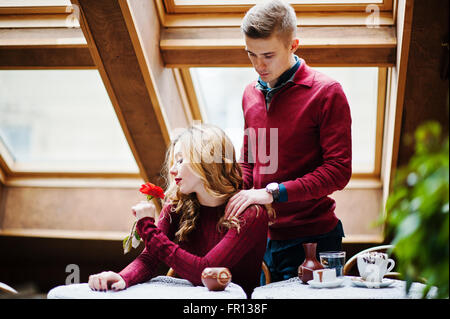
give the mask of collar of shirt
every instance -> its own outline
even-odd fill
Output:
[[[278,90],[284,86],[287,82],[292,81],[294,77],[297,70],[299,69],[301,62],[298,56],[294,55],[296,62],[293,66],[282,74],[278,79],[274,87],[270,88],[266,82],[265,82],[259,77],[257,82],[256,87],[262,91],[266,94],[272,91],[274,92]]]

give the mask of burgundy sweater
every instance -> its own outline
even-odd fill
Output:
[[[226,204],[216,207],[201,206],[199,218],[196,229],[191,232],[187,241],[177,245],[172,241],[179,227],[180,215],[170,211],[171,205],[166,205],[161,212],[161,218],[156,228],[153,218],[147,217],[140,219],[136,226],[138,233],[145,242],[145,249],[138,257],[119,273],[125,281],[127,287],[132,285],[150,280],[154,275],[160,260],[173,269],[180,277],[188,280],[195,285],[202,285],[201,274],[205,267],[227,267],[231,272],[233,282],[241,286],[249,297],[254,288],[259,285],[263,256],[265,251],[268,228],[268,217],[266,209],[258,205],[259,213],[255,206],[246,209],[241,218],[241,227],[239,232],[234,228],[221,232],[217,231],[217,223],[225,208]]]
[[[334,213],[335,201],[327,195],[345,187],[351,176],[352,151],[351,146],[351,116],[348,102],[340,84],[327,76],[308,67],[304,60],[300,59],[301,63],[292,80],[274,94],[267,111],[263,92],[257,88],[255,82],[246,87],[243,97],[243,109],[245,121],[245,136],[240,160],[244,178],[244,188],[262,189],[270,182],[281,182],[287,192],[287,201],[272,203],[276,213],[276,219],[269,229],[269,238],[277,240],[282,240],[322,234],[331,231],[337,224],[338,220]]]

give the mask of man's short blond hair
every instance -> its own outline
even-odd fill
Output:
[[[291,5],[281,0],[268,0],[260,3],[252,7],[246,14],[243,20],[241,27],[242,30],[247,37],[255,39],[265,39],[275,35],[280,37],[288,46],[296,34],[297,22],[295,11]]]

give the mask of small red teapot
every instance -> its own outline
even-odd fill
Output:
[[[208,267],[203,270],[201,276],[201,280],[204,286],[208,288],[208,290],[213,291],[220,291],[224,290],[231,281],[232,276],[228,268],[224,267]]]

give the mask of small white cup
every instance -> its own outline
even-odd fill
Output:
[[[316,282],[332,282],[336,280],[336,273],[335,269],[321,269],[313,271],[313,280]]]
[[[362,254],[357,257],[357,265],[359,273],[361,277],[364,281],[373,282],[381,282],[386,273],[390,272],[395,266],[395,262],[393,259],[389,259],[387,254],[378,252],[370,252],[368,253]]]

